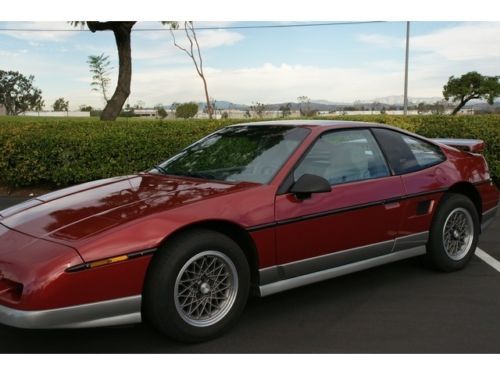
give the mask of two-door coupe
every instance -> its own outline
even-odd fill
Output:
[[[498,203],[498,193],[481,152],[485,144],[479,140],[432,140],[385,125],[358,122],[297,120],[242,124],[226,127],[204,138],[147,172],[90,182],[40,196],[0,212],[0,323],[21,328],[61,328],[90,327],[136,323],[146,319],[169,337],[188,342],[201,341],[218,335],[230,326],[242,312],[250,291],[263,296],[402,259],[426,254],[432,264],[443,271],[463,269],[473,255],[481,231],[494,217]]]

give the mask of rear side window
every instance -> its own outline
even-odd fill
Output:
[[[373,131],[393,169],[396,174],[401,174],[408,173],[420,170],[442,162],[445,158],[441,150],[438,146],[414,137],[394,131],[386,129],[374,128]]]

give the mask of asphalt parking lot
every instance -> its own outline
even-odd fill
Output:
[[[185,345],[170,341],[145,324],[124,327],[74,330],[24,330],[0,326],[0,353],[500,353],[500,272],[475,256],[466,269],[453,273],[440,273],[429,268],[421,257],[387,265],[261,299],[252,298],[238,324],[226,335],[210,342],[194,345]],[[479,247],[494,258],[500,261],[500,213],[481,237]],[[0,198],[0,209],[16,203],[13,198]]]

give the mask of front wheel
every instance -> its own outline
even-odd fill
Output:
[[[464,268],[470,260],[473,255],[478,242],[479,232],[479,216],[475,206],[470,199],[461,194],[447,193],[443,198],[439,205],[432,222],[429,241],[427,247],[427,251],[428,257],[433,265],[438,269],[449,272]]]
[[[159,330],[171,338],[185,342],[198,342],[218,336],[232,325],[241,313],[248,297],[250,280],[248,263],[243,252],[235,242],[223,234],[207,230],[198,229],[187,232],[175,238],[153,258],[145,283],[143,311],[149,321]]]

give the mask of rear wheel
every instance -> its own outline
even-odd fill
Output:
[[[428,257],[433,265],[437,268],[444,271],[452,271],[464,268],[470,260],[473,255],[478,242],[479,232],[479,215],[472,201],[464,195],[452,193],[447,193],[443,198],[432,221],[429,241],[427,247],[427,251]]]
[[[149,321],[159,330],[171,338],[186,342],[198,342],[218,336],[231,326],[243,310],[248,297],[250,280],[248,263],[240,247],[232,240],[223,234],[202,229],[187,232],[171,240],[153,259],[147,277],[144,290],[144,313]]]

